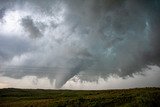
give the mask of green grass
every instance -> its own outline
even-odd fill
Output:
[[[98,90],[94,91],[70,90],[53,90],[33,89],[17,89],[10,88],[6,89],[0,89],[0,107],[160,107],[160,88],[141,88],[131,89],[111,90]]]

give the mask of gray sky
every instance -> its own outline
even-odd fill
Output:
[[[93,87],[101,87],[96,89],[113,88],[120,88],[150,86],[160,86],[159,82],[156,82],[160,75],[160,70],[159,66],[160,62],[160,38],[159,34],[160,20],[160,4],[159,0],[140,0],[98,0],[38,0],[0,0],[0,88],[7,87],[32,88],[53,88],[90,89],[88,86]],[[13,82],[17,83],[13,86]],[[112,86],[108,84],[114,84]],[[24,84],[29,84],[25,86]]]

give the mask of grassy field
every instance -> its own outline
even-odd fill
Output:
[[[0,89],[0,107],[116,107],[160,107],[160,88],[141,88],[131,89],[111,90],[100,90],[92,91],[72,90],[53,90],[33,89],[17,89],[9,88],[7,89]]]

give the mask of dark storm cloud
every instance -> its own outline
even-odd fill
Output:
[[[40,27],[35,24],[33,14],[29,17],[22,17],[22,25],[26,32],[28,32],[30,37],[33,38],[41,37],[40,40],[35,40],[36,44],[37,42],[35,50],[32,57],[25,62],[22,66],[21,70],[17,67],[16,67],[14,76],[11,77],[18,78],[27,75],[35,75],[39,77],[47,76],[51,81],[56,78],[56,87],[60,87],[64,85],[69,79],[83,71],[89,78],[86,80],[94,80],[91,78],[99,75],[105,78],[110,74],[115,73],[122,77],[131,76],[136,72],[140,72],[147,68],[149,64],[159,66],[160,62],[160,30],[159,32],[160,24],[160,4],[159,0],[116,0],[51,0],[43,1],[35,0],[33,1],[29,0],[27,1],[14,1],[15,5],[22,4],[18,7],[23,10],[23,5],[29,4],[33,8],[29,10],[36,14],[40,14],[43,16],[50,17],[51,21],[47,19],[45,21],[50,24],[46,26],[42,33],[40,30]],[[8,71],[6,73],[7,76],[11,76],[14,73],[13,70],[12,73]],[[31,66],[29,70],[24,67],[26,66]],[[43,66],[50,66],[47,68],[43,70]],[[57,27],[52,26],[53,21]],[[45,25],[44,20],[41,24]],[[87,78],[80,77],[82,80]],[[37,66],[38,68],[33,68],[33,66]],[[41,36],[43,32],[44,36]],[[58,66],[58,69],[54,68]],[[19,73],[20,70],[23,73]],[[63,19],[61,22],[61,17]]]
[[[23,26],[25,31],[28,33],[29,33],[29,37],[32,38],[37,38],[42,36],[41,32],[40,31],[35,25],[32,19],[28,16],[28,17],[23,18],[22,21],[22,26]]]
[[[0,11],[0,21],[2,19],[5,14],[6,9],[5,8],[1,8]]]
[[[80,26],[79,30],[82,30],[82,28],[89,27],[89,30],[88,35],[89,39],[85,41],[87,41],[87,46],[89,47],[89,51],[94,55],[95,64],[94,64],[90,67],[97,70],[94,72],[109,72],[107,73],[113,72],[111,73],[117,72],[119,68],[120,69],[124,72],[121,73],[122,76],[128,75],[132,75],[133,72],[140,71],[142,67],[143,68],[147,66],[146,62],[144,61],[143,54],[148,52],[149,43],[146,36],[147,31],[144,29],[148,30],[147,27],[146,23],[147,19],[147,14],[146,12],[148,8],[143,6],[144,2],[132,1],[117,1],[119,2],[112,0],[104,1],[102,0],[98,1],[92,0],[94,1],[80,1],[76,0],[78,1],[71,1],[69,2],[67,1],[69,9],[70,9],[68,15],[67,19],[70,19],[69,23],[75,24],[80,23],[82,24],[78,25],[79,26]]]

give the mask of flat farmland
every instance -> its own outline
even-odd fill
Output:
[[[56,90],[36,89],[21,89],[7,88],[5,89],[0,89],[0,107],[160,107],[160,88],[144,88],[124,89],[104,90]]]

